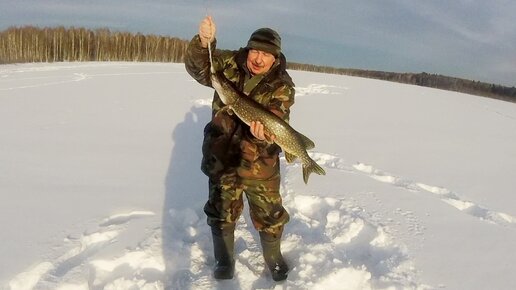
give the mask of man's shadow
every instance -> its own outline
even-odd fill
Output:
[[[196,237],[193,233],[198,225],[202,225],[204,220],[203,207],[208,195],[208,179],[201,171],[200,166],[202,155],[201,150],[203,135],[203,129],[211,117],[211,108],[207,106],[193,106],[189,112],[185,114],[184,120],[175,127],[172,134],[173,146],[168,170],[165,181],[165,194],[163,206],[162,225],[162,247],[165,266],[165,289],[190,289],[190,281],[195,274],[191,272],[191,248]]]
[[[165,193],[162,217],[162,250],[165,267],[164,288],[168,290],[186,290],[193,289],[195,280],[213,280],[212,274],[213,250],[210,229],[206,222],[206,217],[203,211],[204,204],[208,199],[208,178],[202,173],[201,169],[203,130],[205,125],[210,121],[212,112],[210,106],[194,106],[185,115],[184,120],[175,127],[172,134],[173,148],[171,153],[169,166],[165,181]],[[238,279],[216,281],[214,290],[241,289]],[[200,256],[198,252],[199,247],[206,259],[206,265],[193,264],[192,257]],[[196,247],[192,246],[197,243]]]

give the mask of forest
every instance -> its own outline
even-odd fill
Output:
[[[12,27],[0,32],[0,64],[36,62],[106,61],[161,62],[171,62],[178,63],[183,62],[188,42],[189,41],[173,37],[124,32],[115,32],[105,29],[67,28],[63,27],[41,28],[30,26]],[[348,68],[340,68],[290,62],[287,65],[289,69],[363,77],[416,85],[460,92],[498,99],[512,102],[516,102],[516,88],[436,74],[423,73],[411,73],[389,72]]]
[[[66,28],[62,27],[50,28],[27,27],[13,27],[0,32],[0,63],[52,62],[75,61],[130,61],[153,62],[181,62],[187,47],[187,42],[177,38],[149,35],[136,34],[125,32],[112,32],[108,29],[99,29],[93,30],[82,28]]]

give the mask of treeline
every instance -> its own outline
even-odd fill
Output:
[[[29,26],[23,27],[13,27],[0,32],[0,63],[45,62],[76,61],[130,61],[153,62],[182,62],[187,45],[187,41],[175,38],[152,35],[135,34],[126,32],[112,32],[108,29],[101,29],[91,30],[83,28],[66,28],[62,27],[50,28],[40,28]]]
[[[338,68],[323,66],[310,65],[290,62],[288,65],[289,69],[299,70],[355,76],[396,82],[422,86],[435,88],[454,91],[470,94],[483,96],[512,102],[516,102],[516,88],[458,78],[435,74],[421,73],[401,73],[366,70]]]
[[[188,42],[177,38],[152,35],[135,34],[126,32],[113,32],[108,29],[99,29],[93,30],[82,28],[66,28],[62,27],[48,28],[40,28],[29,26],[23,27],[13,27],[0,32],[0,63],[47,62],[76,61],[130,61],[153,62],[183,62]],[[478,95],[509,101],[516,102],[516,88],[427,73],[400,73],[366,70],[339,68],[288,62],[288,69],[356,76],[430,87]]]

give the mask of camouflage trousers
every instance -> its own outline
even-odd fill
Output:
[[[279,172],[266,180],[260,180],[241,178],[236,173],[224,174],[220,179],[220,182],[216,182],[210,179],[209,186],[209,199],[204,208],[207,218],[208,224],[213,227],[223,229],[229,229],[234,227],[243,210],[243,193],[245,192],[249,205],[249,210],[251,219],[254,226],[257,230],[267,232],[274,235],[279,233],[283,230],[283,225],[289,221],[289,215],[282,204],[282,199],[279,192],[280,180]]]

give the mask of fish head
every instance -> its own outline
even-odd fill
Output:
[[[211,80],[212,86],[215,90],[219,96],[219,97],[224,104],[229,105],[233,104],[238,98],[238,93],[231,82],[225,77],[222,71],[215,71],[210,74],[210,78]]]
[[[216,71],[214,74],[212,71],[211,76],[211,80],[212,86],[215,90],[219,96],[219,97],[224,104],[227,104],[228,101],[224,92],[225,92],[222,84],[219,77],[218,77]]]

